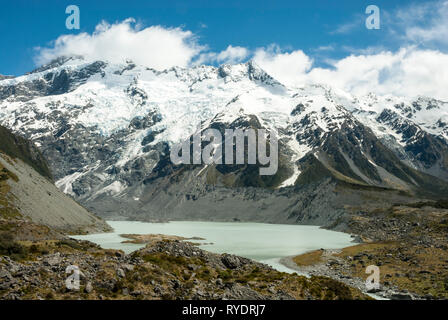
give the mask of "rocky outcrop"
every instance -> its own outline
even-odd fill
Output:
[[[53,177],[48,164],[39,150],[32,142],[23,137],[13,133],[8,129],[0,125],[0,152],[12,158],[17,158],[21,160],[31,167],[41,175],[52,181]]]
[[[132,254],[126,255],[120,251],[100,249],[91,243],[72,240],[61,240],[50,246],[41,247],[39,243],[34,244],[33,253],[29,253],[34,260],[18,262],[7,256],[0,256],[0,298],[5,299],[190,299],[248,299],[252,300],[267,299],[365,299],[368,298],[359,292],[329,278],[317,277],[308,278],[279,272],[266,265],[237,256],[213,254],[202,250],[188,243],[177,241],[158,241]],[[79,287],[66,288],[66,280],[70,273],[65,273],[68,266],[79,271]]]

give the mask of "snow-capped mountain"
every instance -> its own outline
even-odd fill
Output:
[[[335,208],[335,185],[344,184],[364,188],[374,188],[375,192],[398,190],[401,194],[431,197],[448,196],[448,103],[425,97],[417,98],[369,95],[358,97],[344,91],[317,84],[310,84],[303,87],[288,87],[273,78],[252,62],[237,65],[201,66],[158,71],[128,62],[119,65],[101,61],[87,61],[76,57],[59,59],[28,74],[19,77],[0,79],[0,123],[29,138],[37,144],[50,163],[58,187],[98,213],[107,216],[204,218],[229,219],[225,212],[232,212],[231,217],[269,221],[306,220],[312,222],[315,210],[327,210],[334,221],[341,213],[340,206]],[[169,152],[172,145],[207,127],[219,128],[264,128],[278,131],[280,140],[280,159],[278,173],[271,177],[259,177],[253,166],[195,165],[174,166],[170,161]]]

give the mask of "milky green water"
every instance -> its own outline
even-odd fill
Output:
[[[107,221],[114,229],[114,233],[107,233],[78,236],[73,236],[73,238],[92,241],[104,248],[115,249],[120,249],[128,253],[138,249],[145,245],[122,243],[125,239],[118,235],[123,234],[162,234],[186,237],[200,237],[206,240],[192,240],[193,242],[206,243],[199,247],[210,252],[235,254],[268,264],[281,271],[288,272],[293,271],[278,263],[280,259],[287,256],[295,255],[322,248],[327,249],[335,249],[354,245],[349,234],[327,230],[314,226],[250,223],[230,222],[209,222],[175,221],[167,223],[151,223],[128,221]]]

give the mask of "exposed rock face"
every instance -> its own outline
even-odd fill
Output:
[[[54,179],[50,170],[46,161],[36,146],[30,141],[20,136],[13,134],[11,131],[4,127],[0,126],[0,151],[6,155],[13,158],[18,158],[37,171],[37,173],[50,180]]]
[[[14,76],[1,75],[0,73],[0,80],[9,79],[14,78]]]
[[[300,88],[284,86],[253,63],[216,67],[173,68],[159,72],[130,62],[119,65],[98,61],[87,61],[79,58],[61,58],[25,76],[0,81],[0,122],[34,141],[48,160],[58,187],[98,214],[110,218],[152,219],[157,218],[243,220],[296,223],[301,222],[332,224],[347,211],[339,204],[340,190],[350,188],[345,198],[349,205],[371,192],[377,202],[379,192],[385,191],[384,201],[394,201],[392,188],[412,197],[437,198],[448,195],[448,127],[448,103],[428,98],[383,97],[372,95],[358,97],[324,86],[312,84]],[[258,176],[259,165],[187,165],[173,166],[169,156],[172,145],[208,127],[223,131],[227,128],[276,130],[279,135],[279,169],[274,176]]]
[[[2,219],[13,220],[19,222],[23,219],[29,219],[35,223],[47,226],[59,231],[79,233],[109,231],[110,227],[101,219],[89,212],[71,198],[59,190],[51,180],[51,175],[48,170],[47,164],[36,147],[22,138],[16,137],[4,128],[0,127],[1,136],[0,147],[0,170],[1,174],[0,185],[0,214]],[[38,173],[35,169],[40,170],[42,174]]]
[[[28,82],[24,82],[17,85],[10,85],[2,86],[0,90],[0,99],[6,99],[12,96],[16,99],[25,102],[37,97],[51,95],[57,95],[66,93],[75,90],[77,86],[83,84],[92,75],[99,73],[101,73],[106,64],[103,62],[99,61],[88,65],[78,70],[74,70],[70,72],[64,69],[60,70],[55,70],[54,69],[49,67],[35,70],[35,73],[47,71],[43,78],[34,79]],[[49,71],[53,69],[54,71]]]
[[[406,118],[401,117],[397,112],[386,109],[377,117],[378,122],[386,125],[392,128],[397,134],[401,134],[405,144],[402,150],[397,152],[400,158],[422,171],[447,180],[448,175],[447,168],[448,159],[447,146],[447,140],[441,136],[430,134],[423,129],[418,125]],[[444,130],[446,125],[440,119],[433,125]],[[419,107],[418,102],[414,102],[414,107]],[[434,108],[437,108],[437,102],[434,100]],[[384,142],[387,146],[387,141]],[[427,108],[433,109],[428,106]]]

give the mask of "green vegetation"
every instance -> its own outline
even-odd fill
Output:
[[[447,299],[448,295],[448,277],[446,273],[446,261],[448,261],[448,254],[445,250],[437,248],[428,248],[412,246],[395,242],[386,242],[382,243],[375,243],[363,244],[346,248],[337,256],[346,259],[353,256],[360,257],[350,265],[352,274],[365,279],[365,266],[372,264],[379,265],[381,270],[380,279],[381,283],[389,283],[394,285],[403,290],[407,290],[422,295],[430,294],[435,297]]]
[[[72,239],[66,239],[56,242],[56,246],[60,248],[64,246],[78,250],[86,251],[85,250],[87,249],[84,247],[78,242]]]
[[[328,268],[331,273],[360,279],[367,279],[366,267],[370,265],[377,265],[380,269],[380,283],[386,287],[396,289],[423,297],[442,299],[448,299],[448,269],[447,265],[448,259],[448,212],[446,199],[437,201],[424,201],[408,204],[397,204],[390,207],[382,208],[363,209],[362,214],[354,214],[346,222],[352,233],[357,234],[366,242],[345,248],[338,252],[317,250],[297,257],[293,259],[299,266],[312,266],[320,263]]]
[[[1,232],[0,235],[0,255],[6,255],[10,257],[15,260],[23,260],[27,258],[28,256],[29,250],[14,240],[13,236],[9,233],[5,232]]]
[[[407,205],[408,207],[417,208],[422,208],[426,206],[429,207],[431,207],[439,209],[448,209],[448,200],[439,200],[435,201],[421,201],[416,203],[408,204]]]

